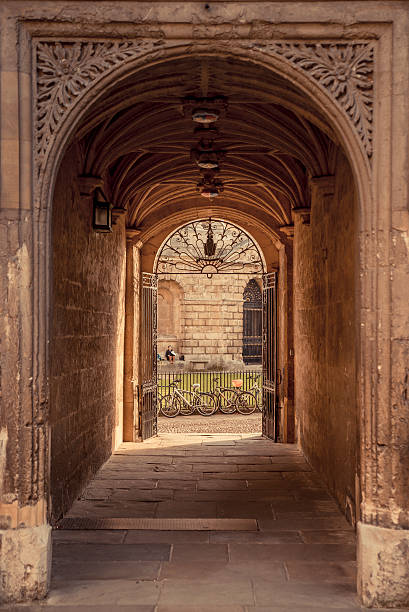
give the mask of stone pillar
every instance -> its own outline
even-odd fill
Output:
[[[373,383],[365,389],[362,398],[365,408],[361,421],[361,517],[358,527],[358,588],[363,604],[369,607],[409,608],[409,342],[408,338],[409,270],[409,213],[407,209],[407,200],[400,198],[401,209],[392,212],[392,228],[390,236],[379,233],[376,257],[382,262],[382,249],[389,245],[390,265],[385,258],[383,266],[378,263],[377,268],[365,270],[362,282],[374,286],[375,274],[379,278],[377,290],[382,305],[377,313],[371,313],[363,304],[361,312],[362,349],[361,370]],[[372,368],[366,351],[377,351],[377,360]],[[389,309],[389,300],[393,303],[393,308]]]
[[[293,443],[295,439],[294,389],[294,336],[293,313],[293,246],[292,241],[294,233],[294,225],[288,225],[279,229],[286,235],[286,240],[281,246],[279,253],[278,296],[278,353],[279,385],[278,389],[281,415],[280,424],[280,435],[282,443]]]
[[[138,230],[127,229],[126,274],[125,307],[125,343],[124,366],[124,441],[138,441],[138,412],[137,391],[139,384],[139,350],[140,300],[141,272],[141,244],[138,240]]]
[[[0,359],[1,383],[0,445],[0,602],[5,603],[41,598],[47,594],[51,551],[51,529],[47,522],[48,434],[47,342],[48,322],[46,264],[46,212],[33,204],[32,185],[31,61],[19,61],[15,22],[3,15],[1,19],[0,68],[0,165],[1,172],[0,213],[0,331],[1,344]]]

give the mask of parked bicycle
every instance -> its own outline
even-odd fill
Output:
[[[167,401],[168,396],[169,398],[169,394],[161,391],[167,389],[167,387],[158,385],[157,388],[157,413],[158,417],[159,415],[162,411],[162,407]]]
[[[241,392],[240,390],[243,382],[241,379],[233,380],[232,383],[232,387],[224,387],[220,386],[220,378],[216,376],[213,380],[214,387],[212,392],[216,402],[218,410],[225,414],[231,414],[237,411],[237,400],[238,396]]]
[[[192,415],[197,410],[202,416],[210,416],[215,413],[217,409],[217,405],[212,394],[199,391],[200,385],[197,383],[192,385],[193,391],[177,388],[182,379],[175,379],[170,385],[171,389],[171,393],[165,396],[160,406],[161,413],[168,418],[173,418],[181,414],[184,416]]]
[[[248,395],[244,395],[242,399],[241,403],[243,410],[242,414],[248,414],[252,412],[257,409],[262,413],[262,390],[258,384],[259,376],[249,375],[249,380],[253,381],[253,385],[246,391],[241,392],[244,394],[250,394],[254,397],[253,401]],[[248,406],[249,412],[245,412],[247,408],[245,407]],[[252,404],[254,407],[253,409],[251,408]],[[250,399],[252,403],[250,403]]]

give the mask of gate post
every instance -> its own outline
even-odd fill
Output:
[[[141,258],[141,243],[137,241],[139,232],[127,228],[126,234],[127,238],[126,253],[126,279],[125,302],[125,325],[124,378],[124,441],[138,441],[138,396],[137,392],[139,383],[139,352],[140,318]]]

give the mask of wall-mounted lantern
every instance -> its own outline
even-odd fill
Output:
[[[107,233],[112,231],[112,205],[105,196],[101,188],[97,187],[94,192],[93,209],[93,229],[98,232]]]

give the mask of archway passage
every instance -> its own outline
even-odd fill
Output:
[[[132,444],[155,433],[155,259],[166,237],[193,220],[224,219],[255,238],[265,264],[266,281],[263,287],[264,324],[262,340],[271,360],[264,360],[265,433],[287,444],[296,440],[351,522],[355,521],[357,496],[357,429],[355,343],[355,238],[356,190],[350,166],[330,124],[315,103],[284,78],[258,66],[230,58],[217,58],[203,55],[156,65],[129,75],[108,87],[83,116],[62,163],[55,191],[54,220],[54,305],[52,343],[52,429],[51,494],[55,519],[61,516],[122,438]],[[113,232],[101,234],[92,232],[92,213],[97,186],[113,204]],[[214,117],[210,127],[197,126],[194,117],[208,113]],[[283,453],[279,479],[284,479],[286,446]],[[65,223],[65,210],[73,212],[70,225]],[[213,268],[203,267],[205,273],[216,274]],[[231,471],[241,471],[236,463]]]

